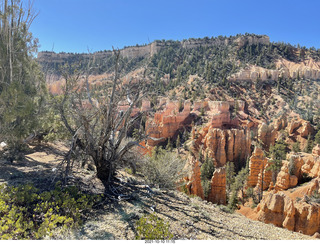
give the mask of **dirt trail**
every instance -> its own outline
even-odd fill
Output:
[[[63,156],[67,149],[66,147],[59,143],[55,144],[51,144],[36,146],[30,148],[30,152],[25,155],[23,159],[11,162],[4,160],[0,159],[0,183],[5,183],[16,186],[16,185],[30,183],[41,189],[46,189],[54,185],[55,179],[58,173],[57,169],[59,165],[63,158]]]

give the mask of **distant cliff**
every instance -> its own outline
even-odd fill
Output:
[[[150,44],[142,46],[134,46],[126,47],[120,50],[122,57],[130,59],[143,58],[151,57],[156,54],[161,50],[169,46],[182,48],[187,49],[202,47],[217,46],[235,44],[241,47],[247,44],[251,45],[253,44],[257,45],[258,44],[267,45],[270,41],[268,36],[264,35],[238,35],[236,36],[228,37],[224,37],[220,36],[215,38],[207,38],[209,37],[198,39],[192,38],[187,40],[179,41],[155,41]],[[63,64],[67,62],[77,62],[89,59],[89,54],[85,53],[57,53],[49,51],[38,52],[38,57],[37,59],[42,66],[44,67],[49,64],[53,64],[57,65],[59,64]],[[112,55],[112,51],[101,51],[93,53],[96,59],[100,59],[101,60],[110,58]]]

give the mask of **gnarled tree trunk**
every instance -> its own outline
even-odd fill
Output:
[[[61,118],[65,126],[72,136],[75,143],[74,145],[79,148],[81,152],[91,157],[96,167],[97,175],[105,187],[105,191],[109,191],[119,164],[132,147],[139,145],[139,141],[131,141],[124,143],[124,139],[131,128],[140,119],[142,114],[132,117],[132,113],[133,109],[142,97],[143,89],[146,82],[143,80],[134,84],[122,83],[119,73],[119,63],[120,51],[113,51],[116,58],[114,78],[111,85],[103,94],[106,94],[104,98],[99,100],[93,101],[94,96],[89,89],[88,81],[90,76],[86,73],[84,82],[78,82],[84,76],[80,74],[73,76],[65,73],[65,78],[66,82],[64,95],[59,107]],[[126,102],[127,109],[123,109],[123,102]],[[88,110],[88,106],[82,106],[86,103],[91,106]],[[142,135],[140,139],[144,139],[146,136]],[[82,97],[87,97],[85,101]],[[122,106],[121,111],[118,106]],[[70,121],[71,117],[75,121]],[[68,116],[68,111],[71,116]]]

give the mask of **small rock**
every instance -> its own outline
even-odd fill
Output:
[[[1,142],[0,145],[1,148],[3,148],[7,146],[8,145],[4,142]]]
[[[320,235],[317,231],[312,237],[315,238],[320,239]]]

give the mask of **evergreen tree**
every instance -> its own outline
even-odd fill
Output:
[[[231,185],[234,183],[235,171],[234,163],[232,162],[227,162],[226,167],[226,189],[227,193],[229,193],[231,189]]]
[[[311,137],[311,134],[308,135],[307,144],[304,151],[308,153],[311,153],[314,145],[314,143]]]
[[[228,203],[228,207],[231,209],[235,209],[239,201],[238,196],[239,191],[241,191],[242,194],[240,195],[244,196],[244,192],[245,182],[246,182],[249,171],[249,169],[248,167],[244,167],[244,168],[240,170],[236,177],[235,176],[234,181],[231,187],[231,195],[230,199]],[[241,203],[244,204],[244,202]],[[243,198],[242,200],[244,200]]]
[[[298,141],[294,143],[292,147],[292,149],[295,153],[300,152],[300,141],[299,143]]]
[[[205,159],[203,164],[201,166],[201,170],[200,168],[201,174],[201,183],[204,193],[205,198],[207,198],[209,193],[211,189],[211,179],[215,170],[214,163],[212,158],[208,156],[208,153],[206,153]]]
[[[165,149],[169,151],[172,151],[173,147],[169,136],[167,143],[167,144]]]
[[[269,153],[271,158],[274,164],[271,165],[269,169],[270,171],[271,169],[273,173],[272,178],[274,183],[279,172],[282,166],[282,160],[284,160],[286,159],[287,147],[288,145],[282,140],[280,140],[276,142],[274,146],[270,146]]]
[[[177,136],[176,145],[176,149],[177,147],[178,151],[181,146],[181,144],[180,135]]]
[[[315,142],[316,144],[320,144],[320,130],[316,133],[315,138]]]
[[[39,115],[43,112],[42,107],[44,100],[45,89],[44,79],[39,67],[34,58],[34,54],[37,50],[37,41],[28,30],[35,16],[33,13],[31,6],[24,8],[20,0],[12,0],[9,4],[7,0],[0,2],[0,122],[1,126],[0,131],[0,135],[1,139],[7,141],[8,145],[15,150],[18,150],[23,143],[25,138],[34,130],[40,127],[39,122]]]

